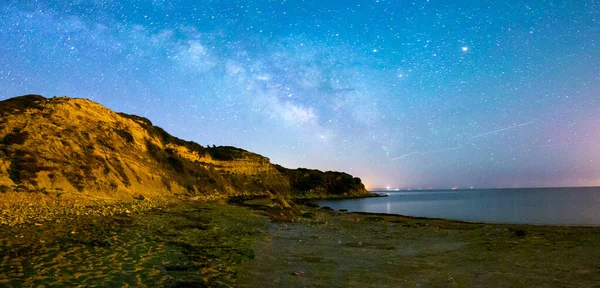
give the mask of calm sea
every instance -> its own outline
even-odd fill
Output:
[[[343,209],[355,212],[370,212],[399,214],[413,216],[440,218],[469,221],[499,223],[516,223],[535,224],[600,226],[600,186],[589,188],[551,188],[517,189],[465,190],[404,191],[374,191],[372,192],[387,194],[389,197],[383,197],[345,200],[326,200],[316,202],[321,206],[328,206],[336,210]]]

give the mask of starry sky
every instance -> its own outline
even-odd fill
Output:
[[[0,99],[31,93],[89,98],[112,109],[146,117],[175,136],[205,145],[232,145],[265,155],[273,162],[292,168],[303,167],[343,171],[362,178],[368,187],[429,188],[478,188],[600,185],[600,3],[596,0],[566,1],[467,1],[463,0],[361,1],[235,1],[100,0],[28,1],[1,0],[0,5]]]

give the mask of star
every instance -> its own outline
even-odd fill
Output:
[[[269,157],[273,162],[290,167],[304,167],[349,172],[358,177],[368,177],[372,186],[440,187],[563,186],[600,186],[600,154],[600,113],[598,77],[600,59],[595,52],[599,42],[597,0],[570,1],[569,7],[541,1],[533,7],[522,7],[529,16],[524,24],[522,11],[500,1],[456,1],[451,6],[426,0],[408,6],[400,1],[364,1],[370,5],[330,5],[315,0],[299,9],[290,1],[254,1],[252,7],[228,1],[147,1],[151,5],[140,5],[135,1],[98,1],[122,5],[83,5],[77,1],[36,0],[36,6],[25,3],[33,1],[0,0],[0,88],[0,99],[30,93],[90,98],[115,110],[142,115],[180,138],[204,144],[231,145]],[[564,143],[580,143],[574,150]],[[53,74],[44,72],[53,66]]]

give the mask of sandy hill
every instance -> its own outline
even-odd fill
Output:
[[[364,196],[368,194],[360,180],[344,173],[301,169],[288,169],[271,163],[266,157],[234,147],[206,147],[174,137],[145,118],[116,112],[90,100],[64,97],[47,98],[37,95],[27,95],[0,101],[0,192],[11,191],[34,191],[46,193],[75,193],[120,199],[129,199],[133,197],[180,196],[220,197],[260,195],[278,195],[289,198],[332,197]]]

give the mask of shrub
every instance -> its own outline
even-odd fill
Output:
[[[5,193],[9,191],[10,189],[10,187],[6,185],[0,185],[0,193]]]
[[[65,170],[64,175],[71,185],[72,185],[80,192],[82,192],[85,187],[84,184],[84,176],[79,173],[70,171],[66,171]]]
[[[28,139],[29,133],[25,131],[21,132],[20,129],[15,128],[12,132],[12,133],[5,135],[0,142],[0,144],[8,145],[12,145],[15,144],[20,145],[24,144],[27,139]]]
[[[8,170],[9,178],[15,183],[19,183],[28,182],[34,185],[38,185],[35,179],[38,172],[44,170],[48,169],[39,165],[37,159],[38,156],[31,153],[27,151],[17,150],[14,154],[11,160],[11,164]]]
[[[5,115],[14,113],[14,111],[18,110],[22,113],[27,109],[37,109],[41,110],[40,101],[46,100],[46,98],[40,95],[25,95],[11,98],[6,100],[0,101],[0,115]]]
[[[109,184],[109,186],[111,189],[116,191],[118,188],[118,184],[113,181],[110,181]]]
[[[130,132],[126,130],[123,129],[113,128],[113,131],[116,133],[128,143],[132,143],[134,142],[134,138]]]
[[[209,154],[212,158],[216,160],[227,161],[239,159],[244,158],[244,156],[250,154],[248,151],[234,147],[228,146],[217,146],[219,147],[214,146],[206,149]]]

